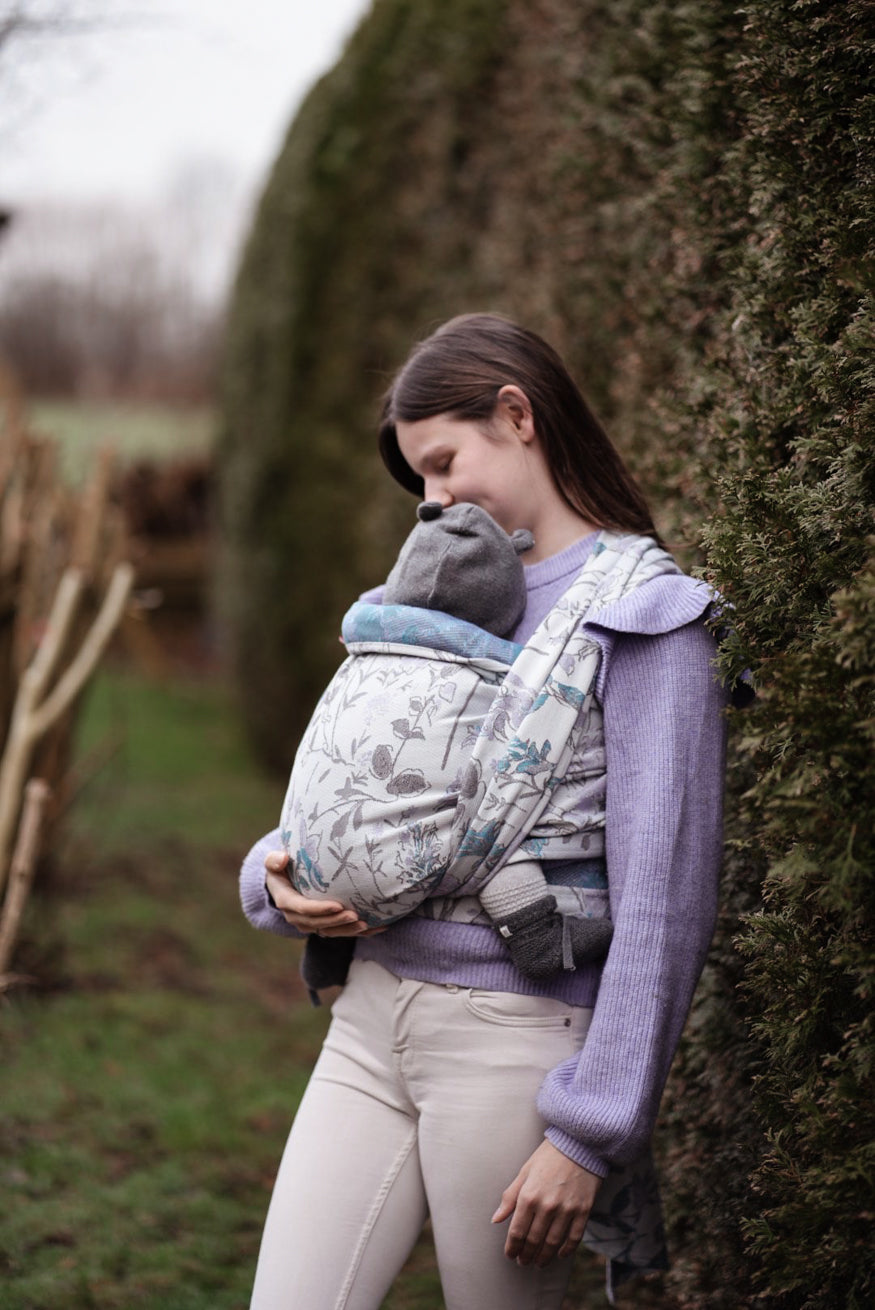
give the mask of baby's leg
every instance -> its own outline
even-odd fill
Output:
[[[502,923],[512,915],[537,903],[544,898],[552,895],[552,891],[543,873],[540,863],[532,859],[504,864],[480,891],[480,900],[483,907],[496,924]],[[555,900],[552,909],[556,909]]]
[[[581,911],[576,897],[571,892],[567,902],[556,903],[566,889],[552,887],[544,877],[540,864],[534,861],[519,861],[504,865],[480,891],[480,901],[504,940],[516,966],[525,976],[533,978],[546,977],[564,968],[572,969],[582,964],[600,961],[607,952],[613,932],[610,920],[587,918]]]

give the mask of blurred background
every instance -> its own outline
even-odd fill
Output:
[[[4,240],[3,262],[4,350],[39,396],[66,393],[82,397],[205,401],[214,382],[215,335],[243,235],[264,177],[280,146],[294,109],[316,77],[330,66],[365,7],[363,0],[328,0],[316,16],[300,7],[259,0],[247,6],[198,0],[32,0],[8,1],[0,17]],[[85,338],[58,343],[56,360],[46,340],[42,360],[27,355],[29,324],[33,334],[40,291],[44,302],[74,315]],[[53,306],[43,302],[43,338]]]
[[[276,1162],[328,1017],[309,1007],[297,974],[298,944],[255,935],[238,912],[235,876],[248,845],[274,827],[297,739],[340,656],[339,620],[353,597],[383,577],[412,521],[413,502],[384,475],[373,445],[380,395],[413,341],[454,313],[507,312],[555,344],[646,489],[662,536],[734,607],[719,659],[730,684],[745,671],[759,693],[752,707],[733,710],[723,906],[717,936],[663,1103],[657,1142],[674,1267],[620,1295],[618,1305],[815,1310],[868,1306],[872,1293],[874,815],[871,808],[875,723],[875,474],[872,340],[875,10],[869,0],[542,0],[246,0],[0,0],[0,1179],[1,1310],[245,1307]],[[442,1303],[427,1231],[385,1307],[436,1310]],[[606,1304],[597,1265],[581,1258],[567,1308]]]

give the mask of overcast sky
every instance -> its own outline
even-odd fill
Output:
[[[312,82],[336,60],[347,37],[370,6],[369,0],[82,0],[78,8],[107,16],[90,31],[17,43],[4,58],[0,127],[0,204],[14,205],[32,197],[89,198],[105,195],[144,197],[163,187],[190,158],[219,160],[249,179],[262,175],[275,155],[294,109]],[[66,0],[74,13],[77,0]]]
[[[7,260],[27,233],[29,211],[49,200],[52,207],[116,200],[147,210],[199,184],[202,196],[215,197],[214,223],[204,225],[202,254],[217,276],[232,257],[247,201],[264,180],[298,104],[314,81],[336,61],[347,38],[370,7],[370,0],[27,0],[32,13],[65,7],[71,15],[97,16],[84,30],[42,36],[7,44],[0,59],[0,205],[16,213],[16,240],[7,243]],[[0,0],[0,19],[12,2]]]

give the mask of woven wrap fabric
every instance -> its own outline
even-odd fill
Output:
[[[298,891],[343,900],[371,925],[387,924],[409,913],[473,923],[489,923],[476,894],[500,865],[520,859],[593,861],[604,855],[604,748],[601,710],[593,696],[600,647],[580,629],[583,621],[653,576],[679,570],[670,557],[650,539],[602,532],[576,580],[522,649],[452,617],[404,606],[354,606],[343,622],[349,655],[320,700],[297,753],[280,821]],[[581,910],[601,918],[608,913],[606,888],[580,891]]]
[[[458,656],[434,647],[422,648],[399,641],[350,643],[351,653],[329,685],[308,726],[295,759],[281,818],[282,840],[291,857],[291,873],[297,889],[308,896],[339,899],[372,926],[390,923],[416,909],[443,878],[452,850],[452,829],[462,770],[508,664]],[[399,606],[383,617],[389,632],[398,623],[415,624],[416,609]],[[362,616],[352,613],[352,625]]]
[[[528,858],[543,858],[545,851],[537,826],[561,795],[572,795],[581,780],[580,760],[589,762],[589,784],[593,788],[595,763],[599,758],[604,776],[603,721],[594,694],[600,659],[600,646],[582,627],[606,608],[655,576],[681,572],[673,560],[652,538],[602,531],[581,572],[521,650],[495,696],[478,735],[463,781],[454,819],[452,838],[454,851],[437,891],[442,896],[475,895],[499,866],[513,858],[515,851]],[[583,849],[574,849],[572,821],[561,858],[590,858],[603,853],[603,847],[590,840]],[[436,917],[464,917],[439,905],[431,906]],[[586,806],[574,808],[577,823],[586,832]],[[571,810],[563,806],[557,824],[568,829]],[[596,815],[599,829],[604,830],[603,807]]]

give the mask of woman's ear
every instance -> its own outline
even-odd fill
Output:
[[[533,441],[536,435],[531,404],[525,392],[515,384],[505,384],[498,393],[496,413],[513,427],[520,439],[527,443]]]

